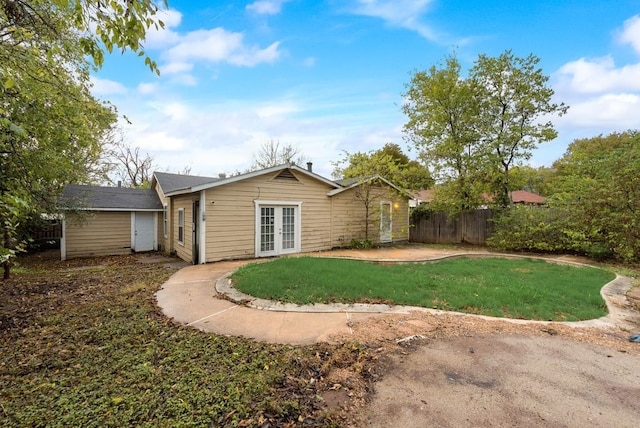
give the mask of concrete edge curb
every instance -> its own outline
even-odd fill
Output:
[[[378,304],[342,304],[344,303],[301,305],[284,303],[258,298],[244,294],[232,286],[230,276],[240,268],[236,268],[224,274],[215,282],[215,290],[234,303],[245,305],[254,309],[281,312],[336,313],[369,313],[408,314],[412,312],[428,312],[435,315],[450,314],[487,320],[504,321],[519,324],[538,324],[542,325],[559,324],[575,327],[614,327],[618,325],[616,318],[620,321],[625,321],[626,317],[623,310],[614,305],[611,300],[618,300],[618,304],[624,304],[627,300],[625,295],[632,285],[632,279],[628,277],[617,274],[615,278],[600,289],[600,294],[605,302],[608,312],[606,316],[597,319],[577,321],[550,321],[528,320],[495,317],[421,307]],[[330,259],[352,260],[389,263],[424,263],[452,258],[469,257],[487,257],[524,258],[546,261],[561,264],[594,268],[598,267],[583,263],[556,258],[552,258],[496,253],[485,253],[476,252],[451,254],[421,259],[370,259],[354,257],[322,257]]]

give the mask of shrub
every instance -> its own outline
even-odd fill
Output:
[[[594,240],[585,233],[577,228],[568,212],[558,208],[516,205],[501,211],[498,211],[493,219],[494,225],[494,231],[491,237],[487,239],[487,245],[496,249],[505,250],[543,252],[565,252],[594,255],[603,257],[610,253],[605,244]]]

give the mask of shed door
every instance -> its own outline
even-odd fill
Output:
[[[137,252],[150,251],[154,250],[155,233],[154,220],[154,213],[150,212],[136,212],[135,215],[134,247],[134,251]]]

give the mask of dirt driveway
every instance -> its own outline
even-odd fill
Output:
[[[521,426],[637,427],[640,419],[640,358],[608,347],[577,342],[559,337],[535,337],[516,335],[493,335],[484,337],[462,337],[438,340],[424,344],[416,344],[417,348],[406,355],[392,355],[383,381],[376,384],[373,400],[367,407],[363,425],[373,427],[415,427],[436,426],[440,427]]]
[[[409,315],[380,318],[353,325],[353,338],[370,347],[378,347],[379,355],[377,381],[372,384],[373,391],[366,403],[359,409],[356,424],[363,427],[532,427],[637,427],[640,419],[640,344],[628,342],[628,331],[572,327],[559,324],[516,324],[499,320],[488,320],[450,314],[413,313]]]

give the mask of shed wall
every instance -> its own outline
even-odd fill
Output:
[[[129,254],[131,250],[131,212],[117,212],[97,211],[89,213],[81,218],[73,214],[68,215],[66,221],[65,235],[66,257],[71,258],[97,256]]]

